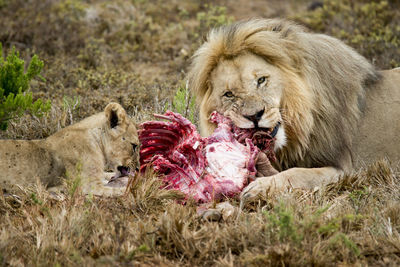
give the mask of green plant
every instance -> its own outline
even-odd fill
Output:
[[[350,193],[349,196],[352,205],[355,210],[356,214],[358,214],[360,210],[361,209],[366,205],[368,198],[370,195],[370,193],[367,187],[365,185],[363,188],[359,190],[355,190]]]
[[[320,226],[317,230],[318,233],[322,235],[327,235],[332,234],[337,232],[340,226],[339,223],[339,221],[334,219],[327,223]]]
[[[343,233],[338,232],[331,240],[330,243],[331,245],[342,244],[346,247],[357,256],[361,255],[360,254],[360,250],[356,244],[350,239],[349,240],[348,236]]]
[[[201,12],[197,13],[197,18],[200,23],[200,27],[203,28],[203,27],[208,29],[212,27],[216,27],[231,23],[234,19],[230,16],[226,16],[226,7],[220,6],[215,6],[206,4],[205,7],[207,9],[206,12]]]
[[[21,117],[26,111],[30,111],[34,116],[41,116],[50,109],[50,101],[44,102],[40,99],[33,101],[32,93],[28,91],[30,81],[37,76],[42,79],[45,80],[40,74],[44,64],[36,55],[34,55],[25,73],[24,69],[25,61],[19,58],[19,54],[14,47],[5,60],[2,55],[2,47],[0,43],[0,130],[6,130],[10,120]]]
[[[80,162],[78,162],[75,167],[76,168],[74,172],[72,173],[67,172],[65,176],[69,179],[66,179],[66,183],[68,192],[68,195],[72,198],[77,194],[78,194],[81,184],[82,176],[81,178],[82,167],[82,163]]]
[[[179,113],[193,122],[195,121],[196,108],[195,105],[195,97],[191,96],[189,91],[186,85],[181,85],[176,92],[172,102],[172,106],[174,110],[174,111]]]
[[[7,2],[6,4],[6,0],[0,0],[0,8],[4,8],[2,7],[6,6]],[[0,257],[0,261],[1,263],[1,259]]]
[[[274,208],[274,211],[265,213],[269,222],[268,228],[271,230],[271,233],[278,233],[279,241],[283,242],[291,240],[295,242],[299,241],[303,238],[298,234],[298,227],[295,225],[293,211],[287,207],[281,202],[277,207]]]
[[[73,124],[73,112],[74,112],[79,109],[80,105],[80,101],[81,101],[79,96],[70,97],[68,96],[64,96],[63,99],[63,114],[62,123],[64,127],[66,124],[67,114],[69,118],[69,124]]]
[[[207,32],[212,28],[232,23],[235,19],[231,16],[226,15],[226,7],[221,6],[217,6],[205,4],[206,11],[198,12],[197,15],[197,20],[199,21],[199,25],[198,32],[202,33],[203,34]],[[194,37],[198,37],[197,33]]]

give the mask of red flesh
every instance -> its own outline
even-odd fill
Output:
[[[211,121],[217,124],[217,128],[212,135],[207,138],[202,138],[197,131],[195,126],[188,120],[179,114],[168,111],[163,115],[155,115],[155,117],[168,120],[168,122],[160,121],[149,121],[140,125],[139,138],[141,143],[140,154],[140,168],[143,172],[146,167],[151,165],[157,173],[162,175],[167,188],[179,190],[199,202],[207,202],[225,197],[231,197],[239,193],[256,174],[256,158],[260,150],[254,144],[261,144],[263,151],[271,148],[274,139],[251,129],[241,129],[234,126],[230,119],[223,116],[216,112],[211,114]]]

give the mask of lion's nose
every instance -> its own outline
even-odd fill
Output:
[[[258,123],[261,119],[264,113],[264,109],[261,110],[252,115],[244,115],[245,118],[253,122],[256,128],[257,126],[258,128]]]

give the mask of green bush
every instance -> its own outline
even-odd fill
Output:
[[[2,55],[2,47],[0,43],[0,130],[6,130],[10,120],[17,118],[23,115],[26,110],[37,116],[41,116],[42,114],[50,109],[50,100],[45,103],[40,99],[33,102],[32,93],[27,91],[29,88],[30,81],[37,76],[43,79],[44,78],[39,75],[43,67],[43,63],[35,54],[33,57],[28,67],[26,72],[24,71],[25,61],[19,58],[19,53],[15,51],[14,47],[5,60]]]
[[[172,102],[172,106],[174,111],[179,113],[190,120],[191,122],[195,123],[196,119],[196,114],[195,97],[191,96],[187,86],[182,84],[178,89],[175,94]]]
[[[227,13],[226,7],[220,6],[216,6],[209,4],[205,4],[204,7],[205,7],[205,11],[199,12],[197,14],[197,19],[199,22],[199,27],[198,25],[197,33],[195,33],[195,38],[199,38],[199,33],[201,34],[200,36],[205,34],[208,33],[211,28],[213,28],[232,23],[235,19],[231,16],[228,16]]]

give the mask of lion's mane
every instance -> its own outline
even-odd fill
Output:
[[[278,158],[283,169],[294,167],[309,167],[332,166],[340,168],[347,168],[344,163],[349,161],[340,157],[344,154],[351,155],[351,149],[352,137],[363,110],[365,91],[380,79],[380,75],[368,61],[352,49],[337,39],[321,34],[310,33],[303,27],[292,22],[278,19],[254,19],[239,22],[212,30],[209,34],[207,40],[194,54],[188,77],[190,87],[200,106],[200,118],[202,128],[206,123],[210,112],[209,107],[211,102],[216,100],[210,98],[211,93],[210,74],[222,59],[230,59],[246,52],[250,52],[262,57],[269,63],[278,67],[282,72],[287,85],[284,89],[281,104],[281,111],[285,124],[288,144],[278,152]]]

